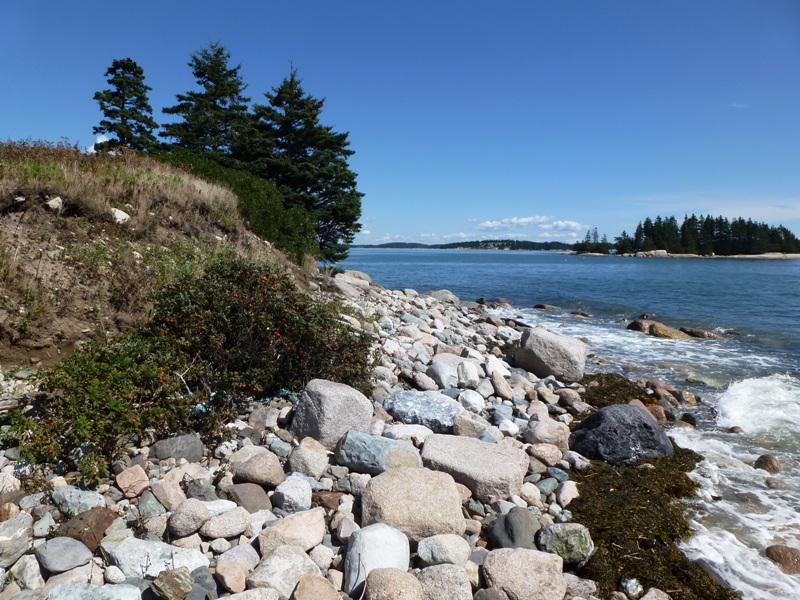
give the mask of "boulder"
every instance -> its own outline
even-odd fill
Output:
[[[782,468],[779,462],[775,456],[770,454],[765,454],[758,457],[754,463],[754,468],[758,469],[762,469],[772,474],[776,474],[782,471]]]
[[[510,599],[541,600],[563,600],[567,589],[567,584],[562,574],[563,562],[559,556],[535,550],[519,548],[515,549],[499,549],[489,552],[482,565],[482,570],[487,586],[498,588]]]
[[[682,326],[678,329],[682,332],[690,336],[695,338],[708,339],[722,339],[722,336],[713,332],[706,330],[701,329]]]
[[[660,323],[656,322],[649,326],[648,332],[651,336],[659,338],[679,340],[692,340],[691,336],[683,332]]]
[[[649,333],[650,327],[656,323],[656,321],[649,319],[636,319],[627,325],[626,329],[643,333]]]
[[[250,523],[250,514],[245,507],[238,507],[210,519],[201,526],[199,533],[204,536],[212,539],[221,538],[232,538],[244,533]]]
[[[454,480],[450,475],[422,468],[398,468],[386,472],[371,479],[362,493],[362,525],[384,523],[399,530],[414,541],[439,534],[453,534],[460,535],[466,530],[461,510],[461,500]]]
[[[312,575],[308,574],[301,577],[292,595],[292,600],[341,600],[340,595],[332,583],[320,575]]]
[[[333,450],[341,437],[350,430],[365,432],[369,431],[373,410],[372,404],[362,393],[347,385],[319,379],[310,381],[301,396],[298,408],[291,425],[290,431],[295,438],[302,439],[308,436],[312,437],[322,444],[326,449]]]
[[[609,405],[586,418],[575,428],[569,438],[570,449],[588,458],[603,460],[613,465],[633,465],[643,460],[672,455],[675,450],[665,432],[650,415],[632,405]]]
[[[63,583],[52,588],[48,596],[48,600],[140,600],[142,596],[140,590],[134,585],[123,584],[111,586],[103,586],[99,587],[88,583]],[[23,596],[18,595],[14,597],[22,600]],[[33,598],[28,595],[27,598]]]
[[[766,548],[766,556],[772,561],[777,564],[784,573],[791,575],[796,575],[800,574],[800,549],[783,545],[773,545]]]
[[[277,455],[265,449],[265,451],[257,453],[240,464],[233,469],[234,474],[237,480],[244,482],[253,483],[265,486],[274,487],[280,484],[284,478],[284,470]]]
[[[386,437],[375,436],[357,431],[349,431],[340,441],[336,450],[336,463],[347,467],[352,471],[377,475],[392,468],[403,467],[421,467],[422,463],[419,453],[415,448],[404,443],[391,440]]]
[[[7,520],[0,523],[0,568],[4,569],[11,566],[23,555],[30,549],[32,544],[31,531],[29,524],[22,519],[16,517],[12,517]]]
[[[177,538],[188,536],[198,531],[211,517],[207,504],[197,499],[187,499],[176,508],[172,513],[169,519],[169,528],[171,533]]]
[[[106,507],[105,497],[97,492],[90,490],[84,490],[75,486],[67,485],[55,488],[51,494],[52,500],[63,514],[73,515],[77,515],[96,507]]]
[[[551,331],[542,327],[533,327],[525,330],[515,353],[515,361],[518,367],[522,368],[540,377],[555,376],[558,380],[568,382],[579,381],[584,376],[586,357],[586,348],[584,343],[572,337]]]
[[[310,509],[312,501],[312,489],[308,480],[302,475],[293,475],[289,477],[276,488],[271,500],[275,506],[287,512],[296,512]]]
[[[300,441],[299,445],[291,454],[288,461],[288,467],[291,472],[297,472],[317,480],[323,475],[329,463],[328,458],[327,449],[312,437],[306,437]]]
[[[470,489],[475,497],[484,502],[490,502],[519,494],[523,479],[527,471],[529,461],[525,451],[505,445],[487,443],[471,437],[442,435],[435,434],[427,438],[423,447],[422,460],[426,467],[449,474],[454,480]]]
[[[537,445],[544,444],[553,446],[559,451],[564,452],[569,449],[569,440],[570,432],[569,427],[565,424],[548,418],[540,421],[530,420],[524,434],[524,438],[526,442]]]
[[[55,537],[38,546],[35,553],[37,559],[42,567],[47,571],[53,574],[61,573],[89,563],[92,558],[92,553],[83,543],[70,537]]]
[[[407,571],[409,566],[410,554],[409,541],[404,533],[384,523],[376,523],[365,527],[353,533],[349,538],[344,567],[345,577],[343,590],[353,598],[359,598],[363,590],[365,581],[372,570],[380,568],[392,568]]]
[[[454,422],[457,416],[465,410],[458,402],[443,394],[436,392],[400,391],[389,395],[384,402],[384,408],[396,419],[407,424],[416,424],[423,425],[429,428],[435,433],[448,433],[452,432]]]

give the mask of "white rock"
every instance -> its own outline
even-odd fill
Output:
[[[288,600],[297,584],[304,575],[321,575],[320,570],[301,548],[294,546],[279,546],[261,560],[259,564],[247,578],[247,587],[252,588],[260,588],[267,587],[278,591],[281,600]]]
[[[360,597],[366,577],[373,569],[382,568],[396,568],[405,571],[409,568],[410,553],[409,540],[401,531],[382,523],[377,523],[363,528],[353,533],[349,539],[344,568],[345,578],[344,591],[352,597]]]

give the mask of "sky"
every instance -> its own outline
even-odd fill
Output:
[[[500,238],[575,242],[593,227],[611,239],[648,217],[711,214],[783,225],[800,236],[800,3],[795,0],[547,1],[314,0],[274,1],[139,0],[135,2],[22,0],[0,2],[0,140],[31,138],[90,146],[97,140],[92,131],[102,117],[93,93],[108,87],[104,75],[112,60],[130,57],[143,67],[156,122],[172,120],[160,110],[176,103],[175,96],[197,88],[187,64],[191,53],[217,41],[227,46],[256,103],[296,67],[307,93],[326,99],[321,122],[349,135],[359,190],[364,193],[359,244],[399,241],[435,243]]]

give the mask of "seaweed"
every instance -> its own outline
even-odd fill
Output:
[[[673,444],[676,454],[628,467],[615,467],[599,461],[592,461],[592,468],[574,474],[582,495],[570,504],[574,520],[588,527],[596,547],[595,553],[578,574],[596,581],[602,595],[607,596],[618,588],[623,579],[635,577],[646,589],[654,587],[666,592],[675,600],[734,600],[740,598],[738,594],[717,584],[701,566],[687,558],[675,545],[692,533],[683,515],[686,505],[685,499],[693,497],[697,486],[687,475],[701,458],[697,453]]]
[[[621,375],[616,373],[599,373],[595,374],[587,374],[581,382],[585,388],[584,401],[599,409],[612,404],[626,404],[636,398],[646,405],[651,404],[656,404],[656,400],[645,392],[644,388]]]

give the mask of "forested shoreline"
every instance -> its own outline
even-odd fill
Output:
[[[800,240],[784,226],[774,226],[740,218],[729,220],[723,216],[714,217],[709,215],[697,217],[693,214],[685,217],[680,225],[674,216],[664,218],[657,216],[654,220],[648,217],[637,225],[633,237],[624,231],[610,243],[605,236],[599,237],[596,228],[587,232],[584,240],[575,244],[572,249],[578,252],[586,252],[627,254],[657,250],[665,250],[671,254],[688,254],[725,256],[738,255],[756,255],[777,252],[791,254],[800,252]]]

